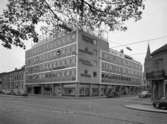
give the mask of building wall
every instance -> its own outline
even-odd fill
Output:
[[[117,55],[113,52],[102,51],[102,82],[104,83],[118,85],[138,86],[140,86],[142,81],[142,65],[139,63],[133,60],[126,59],[123,54],[121,55]]]
[[[9,73],[7,73],[3,76],[2,81],[2,88],[6,90],[9,90],[10,88],[10,77]]]
[[[26,52],[26,85],[33,84],[48,84],[58,82],[56,83],[67,82],[76,81],[76,33],[74,32],[71,36],[71,34],[43,44],[39,46],[33,48]]]
[[[12,89],[16,89],[19,88],[17,89],[23,88],[23,82],[22,84],[23,80],[23,75],[22,73],[21,75],[22,71],[14,71],[15,72],[11,72],[9,75],[10,79],[10,88]]]
[[[78,60],[78,76],[79,82],[83,83],[87,83],[98,84],[100,83],[100,75],[101,77],[100,70],[100,49],[108,49],[108,43],[99,39],[96,37],[84,32],[79,32],[78,37],[78,49],[79,53]]]
[[[15,93],[20,92],[24,92],[24,66],[23,68],[15,70],[10,72],[4,73],[2,77],[1,76],[2,84],[2,89],[6,91],[14,91]]]
[[[166,67],[167,59],[167,53],[163,53],[152,57],[151,61],[151,65],[150,63],[151,67],[150,66],[151,73],[152,71],[156,71],[165,70],[163,71],[167,72],[167,65]]]

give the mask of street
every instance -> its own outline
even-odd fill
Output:
[[[129,109],[124,106],[129,104],[142,103],[149,100],[147,99],[140,99],[137,97],[133,97],[111,98],[61,98],[34,96],[23,97],[19,96],[14,96],[0,95],[0,124],[166,124],[167,120],[167,114],[163,113],[159,113],[143,111]]]

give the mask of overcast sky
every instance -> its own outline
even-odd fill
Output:
[[[123,49],[126,54],[130,55],[136,60],[142,63],[143,65],[148,43],[150,44],[150,46],[151,52],[158,48],[167,43],[167,15],[166,16],[167,8],[167,0],[145,0],[146,5],[146,9],[144,11],[142,20],[141,20],[137,22],[130,22],[126,25],[128,25],[128,30],[125,32],[121,32],[117,31],[108,33],[108,40],[111,48],[116,49],[118,50]],[[25,50],[24,50],[20,48],[13,47],[13,49],[9,50],[5,48],[0,45],[0,72],[9,71],[13,70],[15,68],[19,68],[25,64]],[[3,12],[2,11],[5,6],[7,2],[7,0],[0,0],[0,12]],[[146,40],[148,41],[146,42],[142,42],[137,44],[129,45],[128,44],[133,42],[140,41],[144,41],[142,40]],[[162,36],[166,36],[161,39],[153,40],[147,40],[148,39],[153,39]],[[133,51],[128,51],[126,48],[127,46],[133,49],[131,50]],[[118,46],[123,44],[127,44],[123,46],[117,47]]]

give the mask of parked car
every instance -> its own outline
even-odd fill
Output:
[[[107,89],[105,93],[106,97],[109,98],[119,97],[120,96],[119,93],[116,92],[111,89]]]
[[[162,97],[162,98],[155,100],[153,100],[153,106],[156,108],[163,108],[167,109],[167,97]]]
[[[23,96],[28,96],[28,93],[24,90],[20,90],[18,93],[18,95]]]
[[[0,94],[3,94],[3,92],[4,91],[0,90]]]
[[[11,90],[8,95],[16,95],[15,91],[13,90]]]
[[[151,97],[151,93],[148,91],[143,91],[138,95],[140,99],[141,98],[147,98]]]
[[[3,94],[9,95],[10,93],[10,91],[8,90],[3,90]]]

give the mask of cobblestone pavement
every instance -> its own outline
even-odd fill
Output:
[[[0,124],[166,124],[167,120],[167,114],[135,110],[126,108],[125,105],[132,104],[150,104],[149,99],[140,99],[136,97],[109,98],[80,98],[76,99],[70,98],[39,97],[35,96],[24,97],[14,96],[8,96],[0,95]]]

